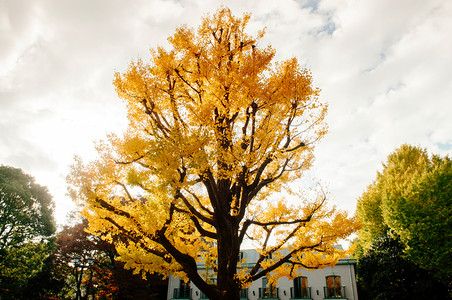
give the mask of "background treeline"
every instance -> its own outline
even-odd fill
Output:
[[[357,214],[362,223],[362,229],[359,231],[356,254],[358,258],[357,273],[361,299],[449,299],[452,290],[452,162],[449,156],[443,157],[428,153],[425,149],[409,145],[403,145],[389,155],[381,171],[377,173],[376,179],[369,185],[357,202]]]

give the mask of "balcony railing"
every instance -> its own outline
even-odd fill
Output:
[[[241,289],[240,292],[240,299],[248,299],[248,290],[247,288],[245,289]]]
[[[311,299],[311,287],[301,288],[297,288],[291,287],[293,288],[290,288],[291,299]]]
[[[259,288],[259,299],[279,299],[279,288],[269,287],[265,288]]]
[[[240,290],[240,299],[243,300],[248,300],[248,289],[244,289]],[[199,300],[201,300],[210,299],[202,292],[200,292],[200,296]]]
[[[185,289],[175,288],[173,292],[173,298],[171,299],[192,299],[192,290],[187,288]]]
[[[324,287],[324,291],[325,299],[342,299],[346,298],[345,290],[345,286],[341,286],[340,288],[336,287]]]

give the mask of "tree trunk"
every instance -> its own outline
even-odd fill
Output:
[[[240,290],[236,287],[226,291],[227,292],[222,295],[219,295],[219,297],[214,299],[225,300],[240,300]]]
[[[237,266],[240,249],[240,245],[238,235],[238,226],[233,218],[225,217],[217,230],[218,238],[217,242],[218,260],[217,283],[219,294],[216,299],[227,300],[240,300],[240,290],[238,281],[235,277],[237,272]]]

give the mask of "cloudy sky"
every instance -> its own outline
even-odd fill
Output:
[[[74,206],[66,194],[65,176],[75,153],[87,160],[94,157],[93,141],[104,138],[108,132],[120,132],[126,126],[124,105],[115,95],[112,83],[114,72],[125,71],[131,59],[149,59],[149,48],[166,45],[166,39],[180,25],[198,26],[201,17],[214,12],[223,4],[239,16],[244,12],[252,12],[250,32],[266,27],[268,31],[262,44],[269,43],[276,49],[278,60],[296,56],[303,65],[311,69],[317,86],[322,89],[321,99],[329,103],[329,134],[317,148],[315,166],[311,172],[327,186],[335,204],[352,212],[355,210],[356,200],[373,178],[388,154],[403,143],[419,145],[434,153],[445,155],[452,151],[452,0],[235,0],[227,1],[189,0],[147,0],[137,1],[115,0],[0,0],[0,164],[17,167],[34,176],[39,184],[48,186],[57,206],[56,215],[59,224],[64,223],[66,214]]]

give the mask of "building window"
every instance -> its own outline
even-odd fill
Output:
[[[190,282],[186,282],[182,280],[180,280],[179,288],[174,289],[174,293],[173,298],[176,299],[191,299],[191,295]]]
[[[341,286],[341,280],[340,276],[331,275],[326,277],[326,288],[325,293],[326,298],[341,298],[344,296],[343,293]]]
[[[262,288],[259,288],[259,299],[278,299],[279,297],[279,289],[274,286],[270,285],[269,285],[268,281],[269,282],[268,278],[264,277],[262,280]]]
[[[311,298],[310,291],[309,287],[308,289],[307,277],[302,276],[294,279],[293,284],[294,284],[293,288],[291,292],[291,298],[297,299],[310,298]]]

